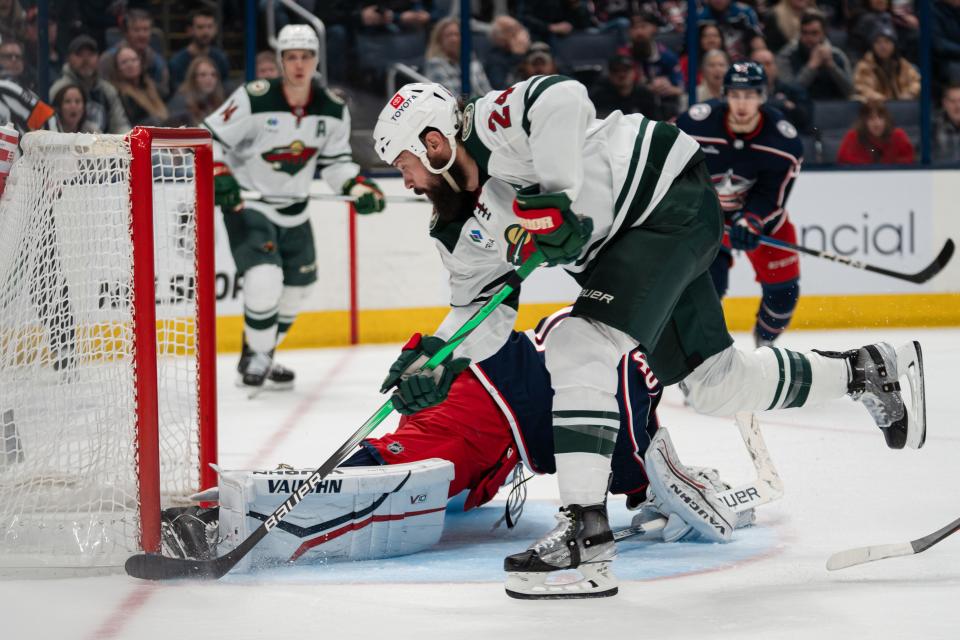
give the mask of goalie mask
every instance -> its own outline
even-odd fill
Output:
[[[461,123],[461,114],[455,97],[442,85],[431,83],[412,83],[404,86],[392,97],[380,113],[374,132],[374,145],[379,156],[384,162],[391,165],[405,149],[415,154],[432,174],[445,175],[456,159],[457,137]],[[436,129],[447,138],[451,147],[451,156],[441,169],[431,166],[421,135],[429,128]]]

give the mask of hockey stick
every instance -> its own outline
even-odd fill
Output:
[[[310,199],[335,202],[354,202],[357,198],[347,195],[343,195],[321,192],[309,192]],[[426,197],[398,195],[385,195],[384,198],[389,203],[396,203],[400,204],[417,203],[430,204],[430,202]],[[260,201],[270,204],[271,199],[256,191],[243,190],[240,197],[245,200],[253,200]],[[290,200],[284,200],[283,203],[288,204]]]
[[[887,269],[828,252],[816,250],[770,237],[761,235],[760,240],[761,244],[825,259],[859,269],[918,284],[925,283],[940,272],[949,262],[953,255],[955,247],[952,239],[948,239],[934,260],[927,266],[918,272],[911,274]],[[727,226],[724,228],[729,232],[731,227]]]
[[[235,548],[222,556],[208,560],[192,560],[168,557],[157,554],[136,554],[126,560],[125,569],[130,576],[143,579],[160,580],[181,578],[218,579],[228,572],[299,504],[305,496],[313,491],[318,483],[335,469],[394,409],[392,399],[388,398],[386,402],[331,456],[302,483],[254,532]],[[441,363],[509,296],[518,288],[523,280],[544,260],[541,251],[535,251],[510,277],[502,289],[471,316],[423,366],[423,370],[431,370]]]
[[[719,493],[716,496],[735,512],[739,513],[780,498],[783,494],[783,484],[773,463],[759,427],[759,422],[754,414],[746,413],[738,413],[735,418],[738,429],[750,456],[757,475],[755,480]],[[667,522],[666,518],[657,518],[640,525],[626,527],[613,532],[614,540],[618,542],[632,537],[645,535],[663,529]]]
[[[960,530],[960,517],[944,527],[928,535],[906,543],[877,545],[856,548],[834,553],[827,561],[826,568],[831,571],[888,558],[906,556],[920,553]]]

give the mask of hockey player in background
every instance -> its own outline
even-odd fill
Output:
[[[753,333],[756,346],[770,346],[788,326],[799,298],[799,258],[797,253],[760,244],[760,233],[796,245],[798,236],[786,209],[787,199],[800,170],[803,148],[795,128],[779,111],[764,104],[767,81],[764,68],[756,62],[740,62],[732,65],[724,77],[725,100],[696,104],[678,118],[677,126],[700,143],[730,231],[709,271],[720,298],[726,294],[733,257],[731,249],[745,251],[761,284],[762,296]]]
[[[445,340],[510,279],[512,269],[537,249],[549,265],[563,265],[582,288],[570,317],[545,342],[545,359],[553,390],[553,432],[561,511],[557,528],[505,562],[508,595],[521,598],[598,597],[616,594],[618,582],[608,568],[615,551],[605,505],[611,457],[620,423],[615,366],[625,354],[639,347],[663,385],[684,382],[691,405],[703,414],[718,415],[818,404],[848,394],[864,403],[891,448],[922,446],[925,432],[919,345],[911,342],[898,351],[884,342],[843,352],[799,352],[767,347],[745,352],[734,347],[709,271],[723,236],[723,215],[698,143],[672,125],[617,112],[599,121],[582,84],[562,76],[538,76],[471,101],[461,110],[455,98],[438,84],[413,84],[402,87],[382,110],[374,131],[374,146],[380,158],[400,170],[406,187],[429,196],[436,210],[431,232],[450,275],[451,310],[435,334]],[[436,340],[409,341],[390,370],[381,390],[393,390],[395,404],[410,413],[443,401],[462,359],[484,360],[507,340],[516,317],[517,296],[502,303],[439,368],[425,372],[419,368],[439,348]],[[573,585],[557,586],[548,582],[552,572],[576,568],[583,577]],[[899,391],[899,376],[911,374],[912,403],[908,408]]]
[[[353,162],[350,144],[350,117],[346,104],[315,79],[319,42],[311,26],[289,24],[278,33],[278,55],[283,77],[275,80],[254,80],[234,92],[221,107],[203,122],[213,135],[215,200],[221,209],[238,275],[243,275],[244,343],[238,369],[238,383],[254,393],[266,383],[276,388],[290,388],[295,374],[273,361],[274,349],[284,338],[317,275],[314,240],[307,208],[311,184],[317,167],[333,192],[354,196],[357,213],[365,214],[382,211],[385,205],[381,190],[373,181],[359,174],[359,166]],[[241,189],[259,192],[261,200],[242,200]]]

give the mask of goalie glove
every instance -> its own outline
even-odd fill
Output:
[[[578,216],[570,209],[570,199],[563,193],[552,193],[540,194],[530,192],[538,187],[534,186],[519,191],[514,202],[514,213],[519,218],[521,226],[531,234],[535,244],[543,255],[549,267],[574,262],[590,238],[593,230],[593,223],[590,218]]]
[[[361,175],[357,175],[344,183],[342,187],[342,194],[349,196],[354,198],[354,205],[355,209],[358,214],[367,214],[380,212],[384,210],[385,206],[384,196],[380,188],[374,181]]]
[[[243,202],[241,196],[240,185],[232,174],[230,168],[224,163],[219,162],[214,164],[213,170],[214,180],[214,202],[224,213],[240,211],[243,207]]]
[[[751,251],[757,248],[760,243],[760,236],[763,232],[763,224],[761,219],[754,214],[742,212],[737,212],[732,215],[729,235],[731,247],[738,250]]]
[[[390,389],[396,387],[392,395],[393,404],[398,412],[405,415],[410,415],[440,403],[446,399],[454,379],[467,368],[470,362],[469,358],[452,358],[452,354],[432,370],[422,370],[423,365],[443,347],[444,341],[437,337],[415,333],[403,348],[400,355],[391,367],[381,386],[381,393],[385,393]]]

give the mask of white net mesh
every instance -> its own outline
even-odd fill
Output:
[[[131,151],[124,137],[36,133],[23,138],[23,157],[15,164],[0,205],[0,524],[0,566],[113,566],[139,548],[140,526],[134,340],[132,277],[135,269],[131,238],[131,189],[151,189],[151,185],[130,184]],[[161,493],[167,501],[196,491],[199,483],[195,278],[195,203],[192,148],[153,148],[153,182]]]

